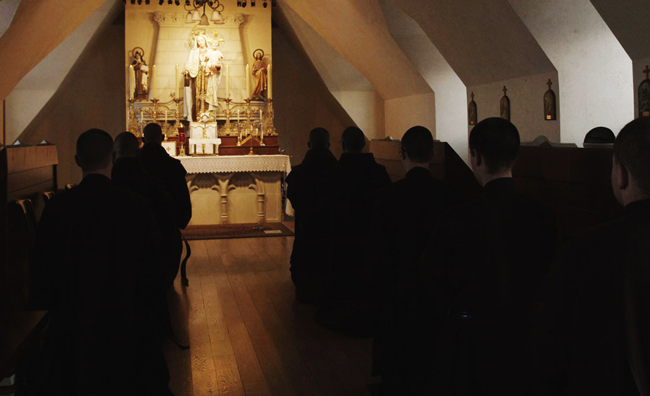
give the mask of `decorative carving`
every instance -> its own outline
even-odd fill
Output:
[[[477,121],[477,106],[474,100],[474,94],[475,93],[471,92],[471,100],[468,106],[468,119],[469,125],[476,125]]]
[[[507,95],[507,89],[505,85],[503,88],[504,95],[501,99],[500,104],[500,117],[507,120],[510,120],[510,101]]]
[[[190,186],[190,191],[202,189],[210,189],[219,191],[219,181],[217,177],[213,174],[197,174],[191,179]]]
[[[544,95],[544,120],[556,120],[556,96],[551,88],[552,82],[550,78],[547,83],[548,89]]]
[[[153,19],[161,26],[169,26],[184,27],[197,25],[198,22],[185,23],[186,13],[158,12],[153,12]],[[210,26],[210,28],[236,28],[244,22],[244,16],[241,14],[232,14],[228,15],[223,15],[224,19],[224,24]]]

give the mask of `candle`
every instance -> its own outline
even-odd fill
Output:
[[[267,76],[268,80],[267,87],[267,95],[268,99],[272,99],[272,66],[270,63],[267,67]]]
[[[174,94],[175,92],[175,97],[177,100],[180,96],[179,87],[179,82],[178,84],[179,78],[179,67],[177,63],[175,66],[175,89]]]
[[[165,110],[165,123],[167,123],[168,119],[168,112],[169,111]]]
[[[132,100],[134,98],[135,84],[135,72],[132,64],[129,67],[129,88],[130,92],[129,97]]]
[[[250,97],[250,67],[247,63],[246,65],[246,72],[245,70],[246,76],[245,82],[246,84],[246,91],[245,89],[246,94],[246,98],[249,99]]]
[[[151,89],[153,98],[156,98],[157,77],[156,70],[156,66],[154,63],[153,68],[151,83]]]
[[[262,109],[259,109],[260,126],[263,132],[263,113]]]
[[[240,117],[240,110],[237,110],[237,120],[239,123]]]
[[[229,98],[230,96],[230,67],[229,62],[226,66],[226,98]]]

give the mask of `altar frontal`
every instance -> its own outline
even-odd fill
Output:
[[[181,159],[192,157],[193,165],[217,156],[281,156],[277,132],[273,124],[273,76],[271,34],[271,7],[240,7],[235,0],[161,2],[157,4],[125,4],[125,70],[127,129],[140,138],[145,125],[158,122],[165,136],[164,146],[170,154]],[[197,209],[191,223],[198,224],[279,221],[278,204],[281,200],[281,184],[286,172],[283,168],[263,169],[256,167],[253,173],[232,178],[232,185],[224,186],[224,172],[214,169],[215,188],[202,188],[207,179],[188,170],[188,180],[193,206]],[[270,217],[261,211],[268,206],[261,203],[260,191],[273,202]],[[255,185],[255,201],[234,198],[247,196],[242,190],[251,190],[250,185]],[[246,158],[239,158],[238,163],[245,164]],[[243,183],[244,178],[256,183]],[[229,202],[227,195],[234,197]]]

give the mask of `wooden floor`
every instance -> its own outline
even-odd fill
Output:
[[[191,350],[182,351],[166,340],[165,351],[171,374],[171,388],[176,396],[235,395],[274,395],[278,396],[337,395],[371,395],[368,384],[375,384],[379,381],[370,377],[371,340],[345,336],[320,327],[313,319],[316,308],[299,304],[294,300],[294,290],[289,271],[289,259],[294,237],[269,237],[262,238],[191,241],[192,256],[188,266],[189,287],[183,287],[177,282],[174,293],[170,298],[175,325],[180,339],[190,339]]]

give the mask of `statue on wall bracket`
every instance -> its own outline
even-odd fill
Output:
[[[474,94],[475,93],[471,92],[471,100],[468,106],[468,121],[469,125],[476,125],[477,123],[477,106],[474,100]]]
[[[263,58],[265,54],[262,49],[257,49],[253,52],[253,56],[255,60],[252,70],[252,74],[255,80],[253,92],[251,98],[253,100],[264,100],[266,95],[267,86],[268,82],[267,77],[267,66]]]
[[[650,116],[650,81],[649,77],[650,69],[647,64],[643,71],[645,74],[645,78],[640,84],[638,88],[638,117],[645,117]]]
[[[507,95],[507,89],[504,85],[503,90],[504,94],[500,101],[500,117],[504,119],[509,121],[510,119],[510,101]]]
[[[554,92],[551,88],[552,82],[550,78],[547,83],[548,89],[544,95],[544,120],[556,120],[556,96]]]
[[[134,60],[133,60],[132,64],[135,76],[135,85],[133,94],[133,98],[138,101],[148,101],[148,75],[149,69],[144,59],[144,49],[140,47],[136,47],[132,49],[131,54]]]

